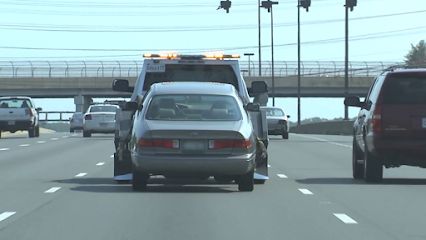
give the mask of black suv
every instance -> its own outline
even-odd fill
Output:
[[[378,182],[382,180],[383,176],[383,166],[387,168],[396,167],[403,165],[426,167],[426,68],[419,68],[405,69],[398,68],[388,70],[377,77],[371,87],[364,101],[361,102],[359,97],[347,97],[344,102],[346,106],[353,106],[360,107],[361,109],[354,123],[353,134],[353,176],[356,180],[364,178],[367,182]]]

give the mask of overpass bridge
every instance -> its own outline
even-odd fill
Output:
[[[76,109],[80,111],[86,109],[92,97],[129,97],[128,93],[114,92],[111,88],[113,79],[124,78],[134,83],[142,67],[142,61],[0,61],[0,96],[23,95],[35,98],[74,98]],[[301,62],[301,97],[341,97],[345,96],[344,81],[344,62],[316,61],[318,62]],[[399,64],[394,62],[349,62],[349,94],[365,95],[374,77],[389,66]],[[279,61],[274,64],[275,88],[275,97],[297,97],[297,61]],[[242,73],[249,87],[252,81],[259,80],[265,81],[269,87],[270,97],[272,97],[271,89],[272,83],[271,63],[266,61],[262,62],[262,71],[259,75],[258,62],[252,61],[240,61]]]

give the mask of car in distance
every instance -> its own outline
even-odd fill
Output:
[[[130,144],[133,177],[132,184],[134,190],[146,190],[147,185],[150,175],[179,176],[189,177],[210,176],[230,177],[236,180],[239,191],[253,191],[256,152],[256,139],[249,115],[237,91],[231,84],[202,82],[167,82],[153,84],[145,96],[143,102],[139,101],[135,115]],[[249,103],[246,108],[255,107],[256,105]]]
[[[91,137],[91,133],[115,133],[115,119],[116,111],[120,108],[116,105],[110,104],[96,104],[90,106],[84,115],[83,122],[83,137]]]
[[[70,132],[72,133],[76,130],[83,130],[83,118],[84,114],[81,112],[75,112],[70,119]]]
[[[268,128],[268,134],[273,135],[281,135],[283,139],[288,139],[289,137],[289,133],[290,127],[289,120],[290,116],[285,114],[282,108],[276,107],[262,107],[262,109],[265,109],[266,113],[267,122]]]
[[[411,69],[391,68],[377,77],[371,87],[364,101],[360,101],[360,98],[355,96],[345,98],[345,105],[360,107],[361,109],[354,123],[353,132],[353,152],[352,156],[353,176],[356,180],[364,178],[368,182],[377,182],[382,180],[383,176],[383,166],[387,168],[398,167],[402,165],[426,167],[426,72],[426,68],[415,68]]]
[[[38,112],[42,110],[41,108],[36,108],[31,98],[29,97],[16,97],[0,97],[0,138],[2,131],[8,131],[13,133],[17,131],[28,131],[28,135],[30,138],[35,137],[39,137],[39,119]]]

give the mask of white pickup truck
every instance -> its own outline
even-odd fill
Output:
[[[30,138],[39,136],[39,126],[38,111],[41,111],[41,108],[35,108],[34,104],[31,98],[27,97],[0,97],[0,138],[1,136],[1,132],[8,131],[13,133],[17,131],[27,131]]]
[[[231,84],[236,88],[241,99],[244,104],[248,104],[250,100],[249,94],[256,99],[267,99],[267,87],[265,83],[260,81],[252,83],[250,91],[247,88],[244,80],[240,72],[239,63],[235,56],[229,55],[216,55],[212,56],[202,55],[184,55],[172,54],[166,55],[152,54],[144,55],[145,58],[141,72],[134,86],[129,86],[129,81],[124,79],[116,79],[113,83],[113,90],[132,93],[129,104],[141,101],[145,94],[149,89],[152,84],[160,82],[181,81],[191,81],[218,82]],[[130,111],[124,103],[116,115],[116,129],[114,142],[116,150],[114,156],[114,179],[118,181],[123,180],[131,180],[131,158],[128,146],[130,139],[134,111]],[[259,142],[263,146],[257,147],[263,150],[263,154],[259,154],[259,159],[256,159],[256,166],[254,178],[259,183],[263,183],[268,179],[267,158],[266,149],[268,142],[266,112],[262,110],[249,112],[252,124]]]

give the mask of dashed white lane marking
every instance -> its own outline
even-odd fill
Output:
[[[45,191],[45,193],[53,193],[61,189],[61,187],[53,187]]]
[[[347,215],[342,213],[334,213],[332,214],[344,223],[347,224],[357,224],[357,222],[353,219]]]
[[[306,189],[298,189],[300,192],[306,195],[313,195],[313,194],[310,190]]]
[[[284,179],[288,178],[286,175],[282,174],[277,174],[278,177]]]
[[[52,142],[53,141],[59,140],[59,138],[51,138]]]
[[[87,173],[80,173],[76,175],[74,176],[76,177],[83,177],[87,175]]]
[[[6,151],[10,150],[10,148],[0,148],[0,151]]]
[[[10,217],[16,213],[17,212],[2,212],[4,213],[0,214],[0,222]]]
[[[22,147],[27,147],[31,145],[29,144],[22,144],[18,146]]]
[[[62,138],[68,138],[70,136],[62,136]]]
[[[41,144],[46,143],[46,141],[37,141],[37,143]]]
[[[102,166],[106,163],[102,162],[100,162],[95,165],[97,166]]]
[[[328,139],[324,139],[316,137],[309,136],[297,135],[300,137],[316,140],[327,143],[334,145],[343,147],[352,149],[352,146],[339,143],[327,140]]]
[[[267,167],[270,168],[272,166],[268,164]]]
[[[114,154],[113,153],[110,157],[110,158],[114,158]]]

